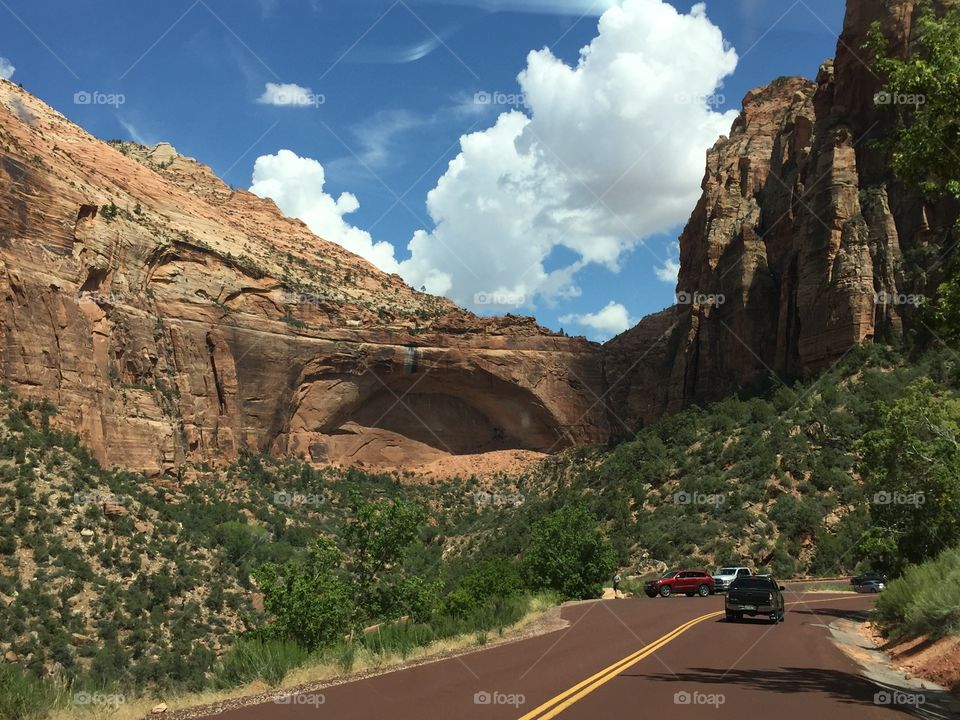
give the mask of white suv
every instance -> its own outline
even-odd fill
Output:
[[[736,578],[755,575],[748,567],[739,567],[731,566],[720,568],[717,573],[713,575],[716,592],[724,592],[727,588]]]

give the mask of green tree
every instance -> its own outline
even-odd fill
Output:
[[[914,49],[906,59],[892,54],[878,23],[874,26],[866,46],[874,55],[873,70],[886,81],[877,100],[888,103],[897,116],[897,125],[890,138],[891,164],[897,176],[903,181],[918,186],[931,201],[947,197],[960,199],[960,9],[953,7],[938,17],[930,0],[924,0],[925,8],[918,22]],[[955,262],[948,278],[939,288],[937,301],[931,310],[933,320],[946,340],[960,340],[960,266]]]
[[[273,634],[293,639],[310,650],[339,640],[351,627],[354,616],[353,591],[351,585],[336,574],[342,560],[342,554],[331,541],[325,538],[319,538],[306,556],[289,561],[281,566],[269,562],[252,573],[264,596],[265,609],[275,617],[270,627]]]
[[[917,25],[915,45],[907,58],[891,55],[888,42],[877,23],[873,26],[866,47],[874,53],[873,69],[885,81],[877,102],[887,103],[898,116],[898,124],[891,138],[892,165],[899,178],[922,188],[930,197],[938,198],[948,193],[960,199],[960,10],[952,9],[940,16],[935,13],[930,0],[924,0],[924,8]]]
[[[585,599],[599,595],[603,582],[612,576],[616,560],[615,552],[601,530],[596,517],[583,505],[573,504],[562,507],[538,521],[532,528],[530,542],[523,556],[522,567],[528,583],[535,589],[555,590],[567,599]]]
[[[882,414],[877,429],[868,432],[861,441],[862,460],[861,469],[865,479],[874,527],[868,531],[861,545],[865,554],[879,567],[899,573],[906,564],[921,562],[960,540],[960,415],[960,402],[939,396],[932,380],[924,378],[912,383],[904,397],[890,404]]]
[[[460,617],[466,616],[493,600],[503,600],[517,596],[523,591],[523,582],[519,568],[513,559],[500,556],[480,561],[471,569],[469,573],[461,578],[457,586],[445,599],[444,608],[449,614]]]
[[[356,491],[349,494],[350,516],[340,535],[346,556],[345,568],[352,580],[355,602],[366,620],[378,620],[401,614],[409,609],[404,607],[402,601],[409,593],[384,591],[386,587],[400,585],[404,574],[400,563],[416,539],[427,514],[422,506],[408,501],[374,502],[363,499]]]

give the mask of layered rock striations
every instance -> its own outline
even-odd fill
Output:
[[[464,469],[499,452],[546,452],[570,445],[602,441],[689,405],[718,399],[771,375],[784,382],[828,367],[865,340],[893,341],[919,328],[915,305],[897,302],[901,297],[932,294],[943,275],[958,207],[928,202],[896,182],[876,141],[888,134],[895,115],[874,100],[880,85],[861,49],[872,22],[879,21],[896,52],[907,53],[913,41],[920,0],[850,0],[836,59],[823,64],[816,81],[785,77],[748,94],[732,131],[708,152],[703,194],[682,234],[678,303],[601,347],[550,332],[526,317],[480,318],[415,290],[281,214],[272,202],[227,186],[205,167],[162,144],[152,148],[96,140],[17,86],[0,80],[0,377],[23,398],[51,400],[61,409],[56,422],[78,433],[101,461],[158,474],[175,470],[182,462],[228,460],[244,450],[295,454],[318,463],[363,463],[379,467]]]
[[[917,0],[850,0],[836,60],[824,63],[815,82],[785,77],[748,94],[732,131],[708,152],[703,194],[680,239],[681,259],[676,306],[649,318],[605,346],[605,374],[610,391],[613,428],[645,423],[688,405],[719,399],[769,375],[783,382],[825,369],[865,340],[895,341],[917,325],[915,306],[900,299],[933,293],[942,278],[957,208],[947,203],[929,203],[895,180],[877,140],[889,134],[894,118],[890,108],[875,100],[882,82],[870,69],[863,46],[872,23],[879,21],[894,51],[905,55],[910,49],[920,4]]]
[[[321,463],[354,463],[411,468],[444,457],[513,449],[543,451],[607,438],[607,418],[596,400],[604,390],[597,346],[546,331],[527,318],[480,319],[443,300],[418,292],[334,244],[315,237],[301,222],[285,218],[272,202],[226,186],[209,169],[161,144],[155,148],[100,142],[15,85],[0,80],[0,377],[24,399],[46,399],[58,405],[60,426],[76,431],[102,462],[159,474],[171,471],[184,461],[228,460],[244,449],[296,454]]]

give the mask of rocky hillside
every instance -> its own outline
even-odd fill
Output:
[[[499,523],[502,508],[518,502],[518,488],[507,481],[484,485],[454,481],[403,487],[394,476],[368,474],[357,470],[315,469],[299,461],[245,453],[236,462],[214,469],[194,469],[179,478],[149,478],[137,473],[103,469],[70,433],[55,431],[55,407],[19,400],[0,385],[0,508],[5,519],[0,531],[0,669],[14,663],[40,677],[81,683],[80,687],[101,690],[119,682],[126,690],[201,689],[213,681],[217,663],[243,633],[264,624],[263,601],[250,572],[265,563],[282,563],[303,555],[318,536],[342,537],[358,501],[387,501],[401,496],[426,508],[429,518],[405,562],[432,582],[441,574],[441,557],[456,558],[471,537]],[[3,714],[12,694],[0,677],[0,718],[24,716]]]
[[[887,136],[896,117],[891,106],[875,100],[882,81],[871,71],[863,45],[872,24],[879,20],[893,51],[907,55],[921,4],[918,0],[849,0],[836,60],[824,62],[815,84],[799,78],[782,78],[749,93],[729,137],[723,137],[708,153],[702,197],[680,239],[681,261],[676,306],[643,320],[637,327],[610,342],[605,349],[606,376],[616,412],[628,426],[680,410],[690,403],[719,399],[773,372],[782,380],[806,376],[829,367],[853,347],[866,341],[894,341],[909,332],[922,332],[913,296],[933,295],[947,267],[943,256],[952,246],[951,230],[959,209],[948,204],[926,204],[916,192],[895,182],[884,150],[875,142]],[[942,9],[955,0],[940,0],[935,4]]]
[[[229,187],[204,166],[164,145],[153,148],[99,141],[14,84],[0,80],[0,378],[22,398],[53,402],[63,427],[78,431],[99,461],[161,475],[188,461],[231,460],[241,448],[292,454],[318,462],[414,467],[449,457],[519,450],[542,451],[606,438],[608,422],[594,400],[604,389],[596,346],[549,332],[528,318],[479,319],[444,300],[418,292],[334,244],[316,237],[301,222],[284,217],[272,202]]]

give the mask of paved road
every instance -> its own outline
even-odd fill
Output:
[[[216,716],[221,720],[300,720],[331,717],[338,720],[405,719],[547,720],[556,716],[568,720],[612,717],[733,719],[747,717],[763,717],[844,720],[888,720],[904,716],[901,708],[875,704],[876,687],[859,676],[857,666],[832,645],[826,625],[838,618],[867,610],[874,600],[870,595],[799,593],[787,591],[788,609],[786,624],[771,626],[758,621],[731,625],[722,620],[723,597],[654,599],[642,598],[581,604],[563,608],[571,627],[544,636],[406,670],[324,689],[320,694],[293,698],[290,704],[268,704],[235,710]]]

